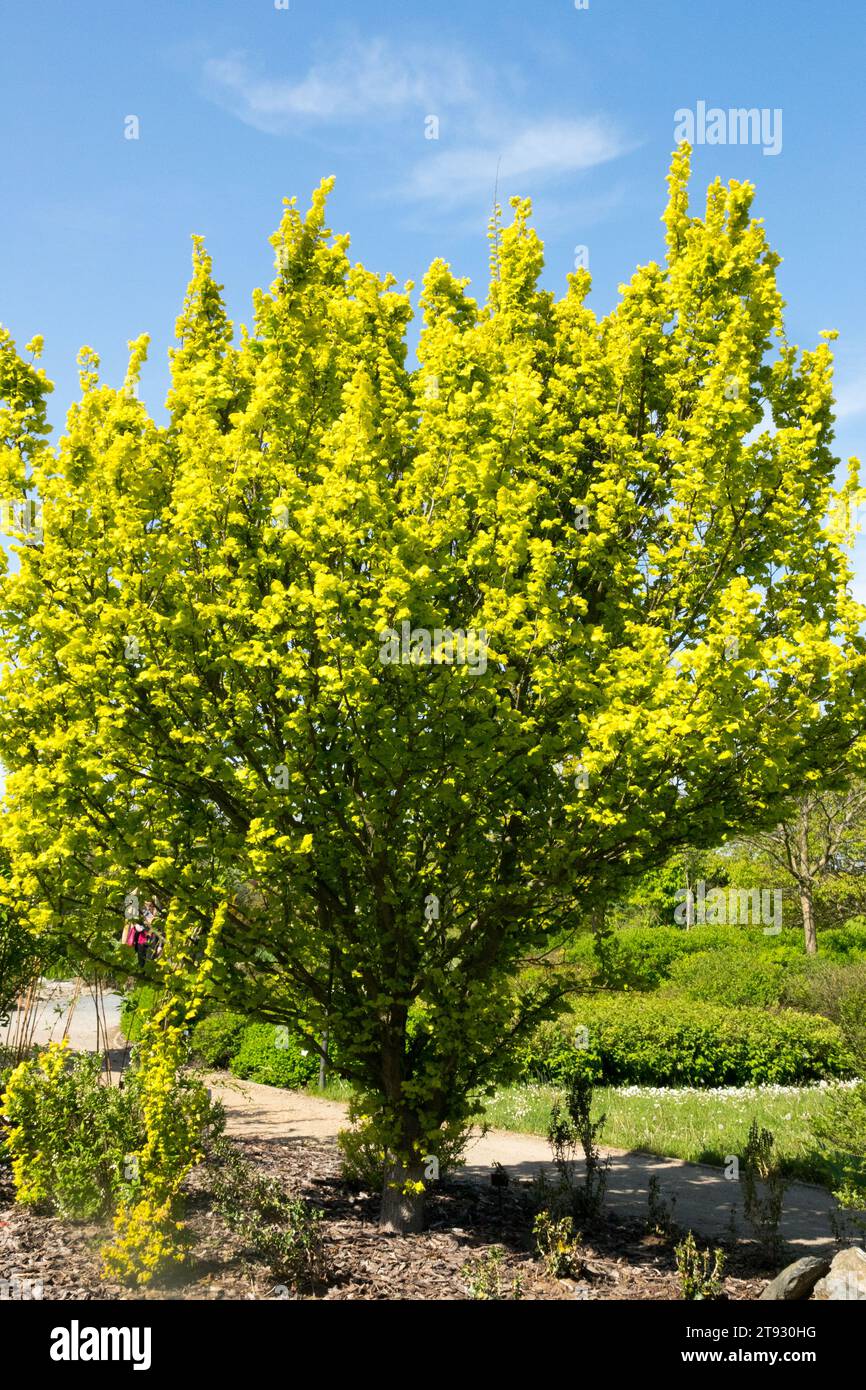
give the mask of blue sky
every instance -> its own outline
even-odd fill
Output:
[[[664,183],[679,109],[697,107],[780,109],[782,142],[776,155],[755,144],[700,145],[694,153],[694,202],[713,176],[747,178],[757,184],[756,208],[784,259],[780,274],[790,340],[811,347],[822,328],[839,328],[837,453],[866,455],[866,288],[863,271],[862,173],[866,115],[861,72],[866,15],[856,4],[807,0],[592,0],[580,11],[571,0],[290,0],[287,10],[268,0],[80,0],[0,1],[0,319],[22,346],[36,332],[45,334],[45,367],[57,386],[51,416],[58,426],[77,391],[76,352],[86,342],[101,354],[105,379],[118,383],[124,374],[127,340],[146,330],[153,338],[141,392],[158,416],[167,385],[166,352],[189,272],[190,233],[204,233],[235,321],[249,321],[251,289],[274,277],[268,236],[278,223],[282,196],[297,195],[303,206],[323,175],[338,177],[328,219],[335,230],[351,232],[353,255],[378,271],[419,282],[430,260],[441,254],[483,294],[487,263],[486,226],[499,167],[499,196],[531,195],[546,254],[545,283],[561,291],[579,245],[588,247],[595,311],[607,311],[636,264],[661,256]],[[866,548],[861,546],[857,593],[866,599]],[[138,117],[139,139],[124,138],[129,116]],[[431,116],[438,118],[438,139],[427,139]]]

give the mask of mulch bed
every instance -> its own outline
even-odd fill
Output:
[[[458,1300],[470,1297],[462,1269],[497,1245],[502,1249],[501,1280],[507,1289],[519,1278],[522,1298],[537,1300],[667,1300],[680,1298],[673,1248],[677,1238],[648,1233],[640,1224],[610,1217],[583,1233],[587,1272],[579,1281],[550,1279],[531,1251],[531,1215],[525,1190],[482,1188],[461,1180],[437,1184],[428,1201],[428,1228],[423,1234],[408,1236],[381,1235],[377,1228],[378,1198],[353,1189],[340,1178],[337,1150],[333,1144],[289,1139],[276,1142],[234,1141],[246,1160],[260,1172],[279,1179],[291,1193],[306,1196],[324,1211],[327,1252],[331,1273],[328,1286],[314,1297],[341,1300]],[[109,1222],[69,1223],[14,1204],[9,1169],[0,1164],[0,1278],[39,1279],[45,1300],[191,1299],[277,1299],[298,1297],[281,1289],[240,1238],[228,1229],[212,1203],[209,1168],[202,1166],[189,1178],[186,1215],[194,1255],[188,1268],[160,1284],[136,1291],[101,1279],[99,1249],[112,1235]],[[727,1250],[725,1290],[728,1299],[755,1299],[775,1270],[763,1269],[749,1246],[742,1243]]]

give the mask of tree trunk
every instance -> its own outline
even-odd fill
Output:
[[[804,928],[805,948],[807,955],[817,955],[817,937],[814,916],[812,893],[811,885],[800,885],[800,904]]]
[[[413,1234],[424,1230],[425,1200],[425,1190],[404,1192],[405,1183],[424,1183],[424,1163],[419,1161],[406,1164],[394,1158],[386,1167],[384,1180],[379,1227],[382,1231],[399,1234]]]

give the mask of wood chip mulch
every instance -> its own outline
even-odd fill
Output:
[[[461,1180],[438,1183],[428,1200],[428,1228],[422,1235],[386,1236],[377,1231],[378,1197],[354,1189],[340,1178],[338,1152],[332,1143],[288,1139],[277,1142],[233,1141],[259,1172],[278,1179],[292,1194],[307,1197],[324,1211],[329,1276],[327,1287],[310,1297],[334,1300],[458,1300],[470,1297],[463,1268],[497,1246],[502,1249],[501,1282],[509,1291],[518,1277],[521,1298],[535,1300],[667,1300],[680,1298],[673,1248],[678,1238],[649,1234],[640,1224],[610,1217],[583,1233],[586,1273],[578,1280],[551,1280],[531,1250],[532,1215],[525,1188],[487,1189]],[[110,1222],[68,1222],[16,1205],[8,1168],[0,1164],[0,1279],[38,1280],[45,1300],[192,1299],[275,1299],[300,1297],[284,1291],[214,1209],[210,1188],[211,1170],[204,1164],[188,1180],[186,1214],[192,1252],[189,1266],[159,1284],[135,1291],[101,1278],[99,1249],[111,1236]],[[729,1300],[755,1299],[775,1271],[761,1267],[748,1245],[741,1243],[727,1252],[725,1292]]]

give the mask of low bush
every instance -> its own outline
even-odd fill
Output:
[[[591,972],[597,982],[605,986],[636,991],[652,991],[670,979],[683,959],[712,952],[726,952],[730,961],[735,953],[746,960],[758,956],[768,960],[796,964],[804,959],[801,929],[785,929],[778,935],[768,936],[758,927],[706,924],[685,928],[671,924],[653,927],[625,927],[606,935],[601,953],[592,933],[577,937],[563,952],[566,961]],[[866,959],[866,917],[856,917],[839,927],[818,932],[819,958],[843,963]]]
[[[694,999],[735,1007],[743,1005],[758,1006],[774,1006],[780,1003],[792,978],[801,972],[806,958],[788,949],[771,952],[729,947],[685,955],[672,962],[669,974],[670,987]]]
[[[855,1087],[830,1096],[824,1109],[813,1121],[815,1137],[828,1158],[828,1165],[831,1171],[835,1195],[842,1206],[866,1211],[866,1082]]]
[[[101,1073],[102,1058],[97,1054],[72,1054],[66,1045],[53,1044],[35,1058],[22,1063],[11,1072],[0,1105],[0,1112],[9,1124],[3,1147],[11,1162],[17,1201],[70,1219],[83,1220],[101,1216],[134,1199],[138,1185],[137,1155],[146,1140],[142,1101],[142,1073],[135,1067],[127,1068],[118,1087],[104,1083]],[[221,1107],[209,1104],[202,1085],[195,1077],[183,1076],[174,1083],[172,1105],[178,1115],[202,1114],[210,1134],[221,1126]]]
[[[861,916],[849,919],[844,926],[823,931],[819,930],[818,937],[819,953],[828,957],[843,960],[866,960],[866,918]]]
[[[783,1002],[793,1007],[822,1015],[838,1024],[861,1069],[866,1067],[866,961],[849,960],[841,961],[814,959],[807,961],[805,968],[787,978],[783,993]]]
[[[505,1253],[503,1247],[494,1245],[490,1247],[484,1254],[466,1262],[461,1269],[461,1275],[470,1297],[476,1300],[487,1301],[519,1301],[522,1296],[522,1282],[519,1274],[514,1275],[509,1285],[504,1269]]]
[[[327,1281],[328,1267],[324,1237],[324,1213],[301,1197],[290,1197],[275,1180],[256,1173],[229,1141],[221,1137],[212,1148],[211,1163],[216,1170],[212,1189],[216,1207],[228,1226],[244,1239],[255,1256],[268,1266],[273,1278],[299,1291],[315,1290]]]
[[[723,925],[699,925],[688,929],[672,926],[623,928],[605,939],[603,964],[597,956],[595,938],[591,935],[581,936],[566,949],[565,959],[584,966],[594,963],[598,983],[635,991],[652,991],[669,979],[675,962],[698,953],[722,951],[764,955],[771,958],[778,954],[802,950],[799,933],[787,931],[776,937],[766,937],[759,928]]]
[[[736,1010],[674,996],[626,994],[589,997],[575,1002],[569,1012],[554,1023],[542,1024],[524,1054],[524,1079],[566,1084],[573,1074],[583,1072],[598,1083],[611,1085],[712,1086],[760,1084],[792,1084],[853,1075],[854,1062],[839,1027],[827,1019],[790,1010],[771,1011],[743,1006]]]
[[[245,1015],[226,1011],[218,1011],[204,1017],[194,1027],[191,1037],[191,1045],[193,1056],[207,1066],[213,1068],[228,1068],[231,1059],[238,1051],[244,1031],[249,1025],[249,1021]]]
[[[533,1237],[536,1251],[549,1277],[557,1279],[579,1279],[585,1271],[585,1262],[582,1255],[580,1234],[575,1232],[573,1219],[569,1216],[557,1218],[548,1211],[540,1211],[536,1217],[533,1227]]]
[[[306,1049],[296,1035],[283,1026],[260,1023],[246,1025],[241,1034],[237,1050],[230,1060],[230,1070],[239,1078],[290,1089],[303,1088],[316,1078],[319,1066],[318,1055],[312,1048]]]
[[[128,1166],[131,1157],[144,1141],[144,1130],[135,1081],[117,1088],[101,1083],[101,1056],[86,1054],[71,1056],[66,1046],[52,1046],[30,1061],[23,1062],[11,1072],[2,1102],[2,1113],[10,1128],[3,1144],[11,1160],[18,1202],[44,1209],[68,1219],[89,1219],[105,1214],[135,1176]]]

